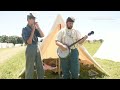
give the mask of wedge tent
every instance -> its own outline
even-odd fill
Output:
[[[103,60],[108,59],[106,60],[111,60],[116,62],[120,62],[120,47],[119,34],[120,32],[115,32],[109,33],[109,31],[107,35],[106,33],[106,38],[104,38],[104,41],[97,51],[94,55],[93,57],[99,58]]]
[[[55,40],[57,32],[61,29],[65,27],[65,23],[62,17],[60,16],[62,15],[58,15],[56,18],[56,19],[49,34],[46,36],[40,46],[41,56],[43,60],[46,59],[50,60],[48,59],[54,59],[54,60],[58,59],[57,50],[58,46],[55,44]],[[102,71],[106,73],[104,69],[98,64],[88,52],[84,46],[80,46],[78,50],[79,50],[79,54],[81,54],[79,56],[80,62],[84,63],[82,64],[95,65],[93,66],[102,70]]]

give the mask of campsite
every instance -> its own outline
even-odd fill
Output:
[[[80,56],[79,55],[80,67],[80,74],[79,79],[119,79],[120,77],[120,60],[119,49],[114,49],[114,46],[111,45],[109,39],[106,39],[102,42],[98,40],[90,43],[87,41],[82,45],[78,48]],[[42,59],[44,63],[45,75],[45,79],[60,79],[62,78],[62,74],[60,66],[60,62],[57,53],[56,54],[57,47],[54,40],[55,40],[56,34],[60,29],[65,27],[65,23],[61,15],[57,15],[57,16],[48,35],[39,43],[39,47],[41,54]],[[8,48],[0,48],[0,79],[23,79],[24,77],[25,69],[24,71],[25,65],[25,51],[26,47],[25,45],[21,45],[23,46]],[[120,44],[117,44],[116,47],[119,46],[120,46]],[[113,56],[113,52],[116,52],[115,56],[114,54]],[[115,43],[118,42],[116,39]],[[111,50],[111,51],[109,50],[110,48]]]

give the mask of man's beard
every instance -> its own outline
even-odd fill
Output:
[[[68,29],[72,29],[72,26],[70,27],[67,26]]]

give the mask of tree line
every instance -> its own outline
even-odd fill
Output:
[[[1,36],[0,37],[0,43],[13,43],[14,45],[17,44],[23,44],[23,40],[22,37],[16,36],[9,36],[3,35]]]

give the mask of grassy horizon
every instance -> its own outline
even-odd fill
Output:
[[[25,48],[26,47],[22,48],[20,52],[19,52],[15,55],[9,58],[8,59],[5,63],[1,64],[0,65],[0,79],[21,79],[17,77],[19,76],[19,75],[22,70],[24,69],[25,65]],[[104,71],[106,71],[111,75],[109,76],[102,76],[102,75],[100,76],[94,77],[97,79],[119,79],[120,77],[120,62],[114,62],[110,60],[104,60],[96,58],[94,58],[98,63],[98,64],[102,65],[100,66],[106,70]],[[83,44],[91,55],[92,57],[94,54],[100,46],[102,44],[98,42],[94,43],[89,43],[87,42]],[[88,70],[90,69],[83,69],[85,68],[81,66],[80,75],[80,79],[90,79],[95,78],[93,77],[88,76]],[[51,71],[45,71],[45,79],[57,79],[59,78],[58,74]],[[3,49],[0,49],[1,50],[3,51]],[[6,48],[5,50],[7,50]]]

